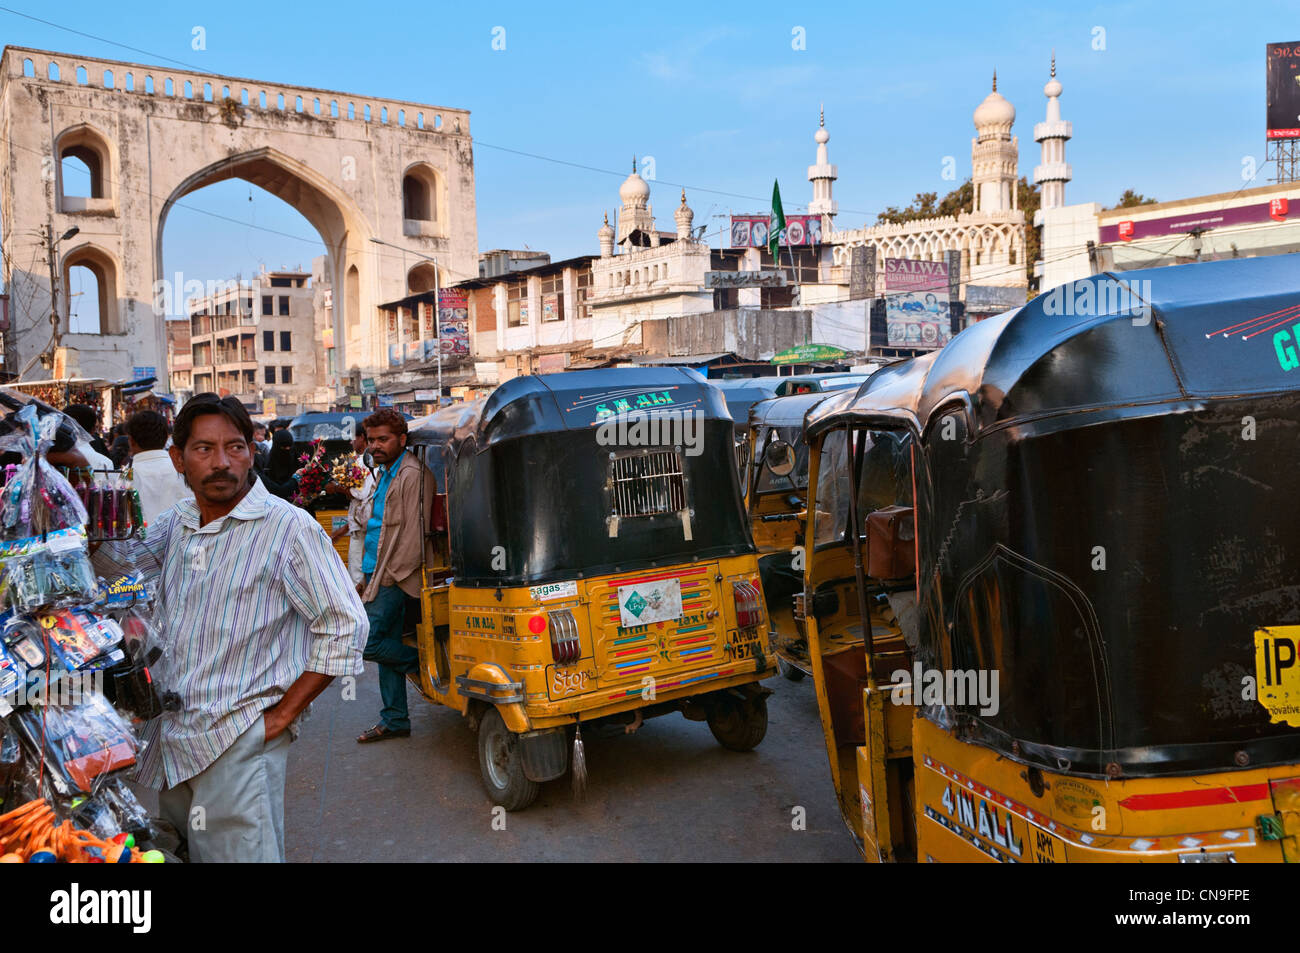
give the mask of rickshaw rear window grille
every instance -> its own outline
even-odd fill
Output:
[[[612,461],[613,505],[614,513],[621,518],[677,513],[685,508],[685,494],[681,456],[677,451],[666,450],[615,457]]]

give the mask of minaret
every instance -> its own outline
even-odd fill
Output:
[[[603,226],[598,231],[598,237],[600,249],[600,257],[605,258],[612,257],[614,253],[614,246],[615,232],[608,222],[608,215],[605,213]]]
[[[973,212],[995,212],[1014,211],[1018,206],[1017,193],[1018,139],[1010,134],[1016,115],[1015,107],[997,92],[996,75],[994,70],[991,92],[975,110],[973,119],[978,135],[972,142],[972,162],[974,201]]]
[[[677,231],[677,240],[682,241],[689,241],[691,237],[694,211],[686,203],[684,187],[681,194],[681,203],[674,213]]]
[[[636,244],[658,245],[658,235],[654,228],[653,213],[648,203],[650,192],[649,186],[636,171],[636,160],[634,156],[632,166],[632,172],[620,187],[619,191],[621,207],[618,219],[617,241],[620,245],[633,239],[634,233],[640,233],[642,242],[632,242]]]
[[[1072,179],[1072,169],[1065,161],[1065,142],[1072,137],[1072,123],[1061,119],[1059,97],[1062,91],[1062,85],[1056,78],[1055,56],[1053,51],[1051,65],[1051,76],[1044,88],[1044,93],[1048,99],[1046,110],[1046,120],[1034,126],[1034,139],[1041,144],[1041,163],[1034,169],[1034,183],[1041,185],[1041,208],[1048,209],[1063,207],[1065,203],[1064,192],[1065,184]]]
[[[813,187],[813,197],[808,207],[809,214],[823,216],[823,233],[829,232],[831,222],[837,211],[837,203],[833,200],[832,191],[833,182],[837,179],[837,167],[829,163],[827,144],[829,137],[824,125],[824,107],[820,113],[819,127],[814,136],[817,145],[817,164],[808,167],[807,176]]]

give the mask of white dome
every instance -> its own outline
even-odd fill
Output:
[[[995,90],[989,94],[974,112],[974,123],[977,129],[989,126],[1011,125],[1015,122],[1016,112],[1014,106]]]
[[[637,172],[633,171],[620,187],[619,195],[623,205],[644,206],[648,200],[650,193],[650,188]]]
[[[1059,81],[1053,77],[1044,87],[1044,95],[1052,99],[1061,95],[1063,87]]]
[[[824,127],[820,127],[815,134],[815,141],[821,144],[826,143],[829,139],[829,134]]]

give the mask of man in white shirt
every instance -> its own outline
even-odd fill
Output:
[[[170,455],[165,448],[169,436],[166,418],[154,411],[139,411],[127,421],[127,431],[132,459],[133,486],[139,493],[144,518],[147,526],[153,526],[161,514],[180,500],[193,497],[193,493],[185,484],[183,477],[177,471]]]
[[[338,528],[331,536],[331,540],[337,540],[345,533],[349,535],[348,560],[349,573],[354,584],[360,586],[364,577],[361,566],[363,557],[364,537],[370,515],[370,506],[376,483],[372,472],[367,468],[364,482],[359,488],[346,489],[332,481],[326,486],[326,491],[332,493],[347,493],[350,497],[346,524]],[[362,428],[353,439],[353,448],[359,459],[367,448],[367,439]]]
[[[111,459],[94,447],[95,443],[104,446],[98,435],[98,422],[96,411],[88,405],[72,404],[65,408],[65,414],[81,426],[90,439],[78,439],[76,449],[86,459],[88,468],[94,471],[111,471],[116,469]]]

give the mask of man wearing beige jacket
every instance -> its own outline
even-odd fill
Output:
[[[366,743],[411,735],[406,696],[406,675],[418,670],[418,651],[402,641],[408,599],[419,599],[422,582],[422,559],[426,541],[425,526],[432,509],[434,490],[432,475],[421,481],[421,466],[414,455],[406,452],[407,426],[404,416],[390,409],[379,409],[363,422],[369,450],[378,468],[370,516],[366,528],[362,564],[364,578],[362,596],[371,630],[362,657],[378,664],[382,703],[381,721],[358,737],[358,742]]]

